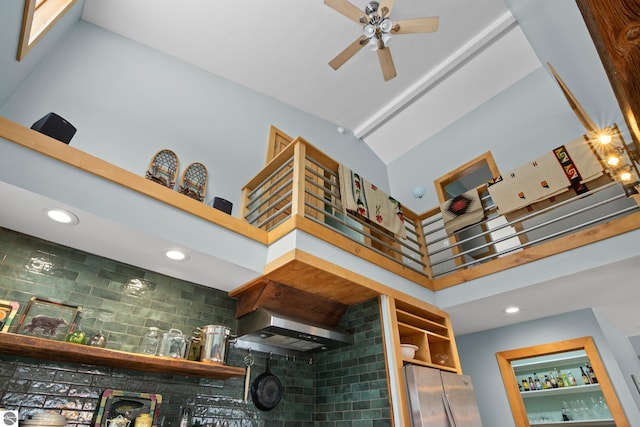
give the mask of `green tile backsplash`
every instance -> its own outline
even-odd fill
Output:
[[[273,356],[272,371],[283,382],[284,392],[280,404],[270,412],[258,411],[252,403],[243,401],[244,377],[215,380],[48,361],[0,354],[0,407],[20,409],[21,417],[42,409],[65,413],[71,426],[89,426],[103,391],[108,388],[162,394],[161,417],[165,427],[175,427],[182,406],[191,406],[194,426],[226,421],[230,427],[295,427],[390,426],[390,417],[380,323],[377,300],[349,307],[340,325],[355,335],[356,345],[317,355],[313,364],[280,356]],[[32,296],[78,305],[90,310],[81,324],[89,334],[99,327],[98,314],[106,311],[115,313],[114,321],[104,323],[108,338],[108,348],[135,352],[150,325],[165,331],[175,327],[189,334],[204,324],[222,324],[235,329],[235,301],[224,292],[180,280],[35,238],[0,227],[0,298],[20,302],[22,311]],[[265,370],[267,355],[257,353],[252,371],[252,381]],[[231,349],[228,364],[242,367],[245,352]]]
[[[377,300],[372,300],[361,304],[351,306],[341,320],[340,327],[354,334],[356,344],[323,354],[316,365],[315,386],[316,400],[315,427],[352,427],[391,426],[390,413],[379,309]]]

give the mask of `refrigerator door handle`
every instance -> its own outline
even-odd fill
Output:
[[[453,415],[450,403],[446,395],[446,393],[442,393],[442,399],[450,426],[452,427],[456,427],[456,424],[455,419]]]

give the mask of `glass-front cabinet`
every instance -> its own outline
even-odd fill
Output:
[[[629,426],[591,336],[558,342],[501,352],[496,354],[515,421],[517,426],[534,426],[543,424],[547,426]]]

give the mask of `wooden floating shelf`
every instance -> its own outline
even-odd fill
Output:
[[[245,375],[245,369],[241,367],[235,367],[216,362],[199,362],[175,358],[146,355],[64,342],[16,334],[0,332],[0,353],[25,357],[48,360],[97,365],[131,370],[217,379],[225,379]]]
[[[440,364],[427,362],[417,359],[407,359],[403,358],[403,363],[418,365],[428,367],[451,372],[458,373],[458,368]]]

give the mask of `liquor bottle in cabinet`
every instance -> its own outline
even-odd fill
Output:
[[[542,424],[546,426],[560,425],[593,426],[629,426],[623,411],[591,337],[586,337],[501,352],[496,354],[513,414],[518,426],[532,426]],[[550,381],[537,381],[535,387],[531,387],[531,379],[541,377]],[[525,382],[529,385],[528,389],[522,386]],[[593,371],[593,380],[588,370]],[[542,383],[540,388],[536,386],[538,382]]]

